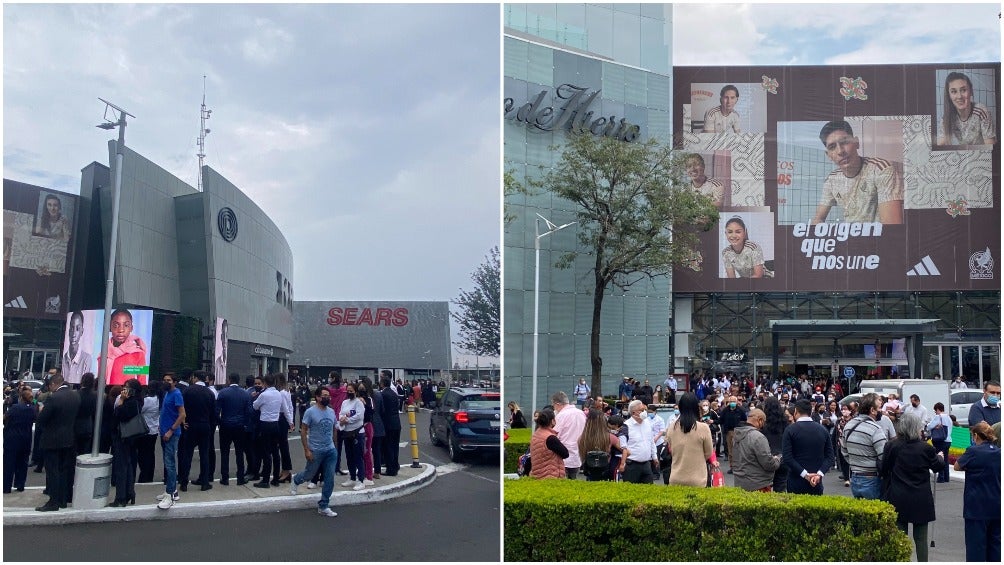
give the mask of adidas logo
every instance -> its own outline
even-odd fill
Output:
[[[6,304],[3,306],[6,308],[27,309],[26,301],[25,303],[23,296],[18,296],[17,298]]]
[[[928,254],[918,263],[912,269],[907,272],[907,276],[940,276],[940,272]]]

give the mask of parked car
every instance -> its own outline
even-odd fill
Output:
[[[983,392],[978,389],[955,389],[951,391],[951,399],[950,414],[955,416],[958,425],[968,427],[969,424],[968,419],[969,412],[972,404],[980,401],[983,397]]]
[[[466,454],[481,453],[499,453],[502,424],[501,415],[501,396],[499,390],[468,387],[453,387],[444,394],[442,400],[431,412],[429,433],[431,441],[434,445],[445,445],[451,461],[460,462]]]

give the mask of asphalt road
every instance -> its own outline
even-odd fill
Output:
[[[370,504],[335,509],[340,516],[327,519],[310,510],[241,515],[218,518],[139,521],[116,524],[81,524],[52,527],[5,527],[3,533],[3,561],[265,561],[499,561],[501,557],[500,526],[500,460],[496,457],[470,459],[458,464],[450,463],[445,448],[431,446],[428,441],[428,414],[420,413],[417,418],[420,461],[438,466],[437,479],[430,485],[406,497]],[[295,470],[303,469],[303,456],[298,437],[289,443]],[[401,465],[411,464],[410,448],[402,448]],[[409,438],[405,414],[402,442]],[[53,543],[38,543],[42,540],[59,540]]]

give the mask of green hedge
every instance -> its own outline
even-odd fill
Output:
[[[518,462],[518,458],[528,449],[533,430],[527,428],[505,430],[509,437],[504,443],[503,473],[516,473]]]
[[[841,497],[749,492],[736,488],[701,488],[657,485],[524,478],[504,481],[504,561],[711,561],[910,561],[912,548],[909,538],[895,527],[895,508],[884,502]]]

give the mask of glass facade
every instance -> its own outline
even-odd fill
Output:
[[[671,6],[639,4],[509,4],[505,6],[504,67],[504,95],[517,109],[543,93],[556,109],[562,102],[554,99],[556,89],[567,84],[598,93],[590,108],[598,116],[615,116],[641,128],[637,141],[654,138],[668,144],[671,136],[670,89]],[[590,331],[593,305],[591,259],[583,255],[567,270],[553,266],[562,253],[578,249],[575,225],[540,239],[537,390],[536,406],[544,405],[551,393],[562,390],[569,394],[577,377],[590,375]],[[535,248],[537,213],[558,225],[576,221],[574,205],[542,190],[532,194],[507,195],[503,261],[503,330],[504,383],[507,398],[531,406],[533,359]],[[604,392],[611,394],[623,374],[661,382],[669,366],[671,285],[668,276],[633,286],[630,292],[608,291],[603,303],[601,349]],[[524,187],[527,180],[542,177],[559,159],[565,131],[544,131],[509,116],[504,123],[504,166]]]
[[[771,360],[771,320],[888,319],[938,319],[936,335],[925,337],[922,375],[928,378],[938,373],[944,376],[963,375],[973,386],[1000,375],[1000,292],[967,292],[773,293],[736,293],[678,294],[675,298],[676,312],[691,311],[692,327],[685,331],[674,327],[678,368],[687,371],[711,368],[724,354],[743,353],[752,368],[769,371]],[[847,336],[840,339],[782,340],[778,348],[783,370],[804,372],[811,368],[818,374],[828,374],[831,363],[837,358],[842,365],[861,365],[886,376],[895,371],[901,373],[907,364],[905,356],[898,354],[903,344],[892,338],[875,339],[868,336]]]

